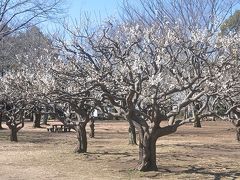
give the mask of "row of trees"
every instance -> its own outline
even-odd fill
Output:
[[[13,56],[15,66],[8,69],[1,78],[0,93],[1,101],[9,106],[5,114],[8,120],[7,124],[15,137],[17,131],[24,126],[23,112],[35,106],[39,107],[44,105],[55,104],[55,112],[59,120],[75,129],[77,133],[78,145],[75,152],[87,152],[87,139],[85,127],[91,121],[92,137],[94,128],[92,113],[96,107],[106,113],[107,106],[114,107],[129,123],[130,131],[133,135],[133,142],[136,142],[135,128],[139,135],[139,164],[138,169],[142,171],[156,170],[156,142],[159,138],[176,132],[178,128],[186,123],[194,122],[198,127],[202,118],[209,116],[232,121],[238,126],[240,109],[239,94],[239,32],[229,33],[219,33],[219,28],[223,23],[234,3],[227,5],[222,0],[210,1],[177,1],[173,0],[165,1],[158,0],[150,1],[140,0],[141,4],[144,9],[144,14],[134,8],[129,4],[125,4],[123,21],[119,22],[106,23],[98,27],[92,28],[81,25],[71,29],[66,26],[67,40],[58,35],[51,43],[42,36],[36,47],[28,51],[22,50]],[[187,109],[191,109],[193,113],[188,113],[188,118],[180,115]],[[76,117],[70,116],[73,111]],[[34,46],[34,42],[29,44]],[[43,48],[39,45],[44,44]],[[34,34],[34,38],[38,36]]]
[[[14,79],[19,78],[20,83],[23,77],[18,71],[22,69],[23,66],[28,67],[36,66],[35,62],[38,58],[43,59],[47,52],[46,52],[50,47],[49,41],[36,26],[38,24],[50,20],[56,19],[56,15],[60,18],[63,9],[61,9],[61,0],[52,0],[48,1],[42,0],[38,1],[32,0],[2,0],[0,3],[0,61],[1,93],[1,102],[0,129],[2,129],[2,121],[7,115],[7,124],[13,133],[10,140],[17,141],[16,133],[24,126],[24,120],[22,117],[24,113],[23,109],[27,104],[21,100],[28,93],[24,91],[19,83],[13,81]],[[7,76],[3,78],[6,74]]]

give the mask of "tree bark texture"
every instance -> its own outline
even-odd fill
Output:
[[[2,126],[3,116],[1,112],[0,111],[0,130],[4,128]]]
[[[41,126],[40,127],[41,117],[41,113],[33,113],[33,127],[36,128],[40,128]]]
[[[11,129],[10,140],[10,141],[17,142],[18,141],[17,137],[17,133],[18,131],[16,127],[14,127]]]
[[[49,109],[46,105],[44,108],[45,113],[42,115],[43,124],[45,125],[49,125],[47,124],[48,118],[48,111]]]
[[[95,128],[94,119],[91,119],[90,122],[90,126],[89,124],[90,128],[89,138],[90,136],[90,138],[94,138],[95,136],[95,130],[94,126]]]
[[[233,119],[232,124],[235,126],[236,130],[236,140],[240,142],[240,120],[234,121]],[[237,114],[238,119],[239,117],[239,115]]]
[[[201,124],[201,119],[197,116],[193,117],[195,118],[194,125],[194,127],[201,128],[202,127]]]
[[[86,153],[87,151],[87,137],[86,128],[85,130],[86,125],[82,123],[79,123],[79,125],[76,125],[75,130],[76,128],[77,138],[78,142],[76,147],[75,149],[75,153]]]
[[[239,141],[240,143],[240,127],[236,127],[236,137],[237,141]]]
[[[33,122],[34,120],[34,115],[33,111],[30,115],[30,121]]]
[[[143,171],[155,171],[157,170],[156,159],[156,139],[155,137],[151,137],[147,134],[145,134],[144,136],[143,134],[143,139],[140,135],[139,144],[139,161],[138,170]]]
[[[136,136],[136,131],[134,126],[133,125],[129,125],[128,134],[129,132],[129,144],[134,145],[138,144],[137,143]]]
[[[151,127],[151,131],[149,130],[149,126],[144,123],[139,121],[139,123],[135,121],[136,122],[133,121],[135,128],[138,130],[139,134],[139,159],[138,170],[143,171],[155,171],[157,170],[156,157],[156,142],[159,137],[162,137],[173,133],[177,131],[178,124],[170,125],[163,127],[161,127],[157,125],[152,128]]]
[[[156,143],[157,137],[155,133],[149,133],[149,131],[148,126],[144,126],[136,122],[134,122],[134,125],[137,129],[139,133],[139,163],[137,169],[141,171],[155,171],[157,170],[156,159]]]
[[[198,112],[200,108],[199,104],[194,105],[192,107],[192,111],[194,119],[194,125],[192,126],[199,128],[201,128],[201,123]]]
[[[43,117],[43,124],[46,125],[47,125],[48,119],[48,114],[44,114]]]

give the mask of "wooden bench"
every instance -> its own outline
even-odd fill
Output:
[[[50,132],[54,132],[54,130],[52,126],[48,126],[50,127],[47,127],[47,131]]]

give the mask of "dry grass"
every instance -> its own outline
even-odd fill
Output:
[[[88,139],[88,153],[84,154],[74,154],[73,151],[76,141],[74,132],[66,133],[48,133],[45,128],[39,129],[33,129],[29,122],[19,133],[19,143],[10,143],[8,139],[9,130],[0,130],[0,179],[61,179],[145,179],[228,179],[240,179],[240,144],[235,141],[235,133],[230,123],[224,122],[203,122],[203,128],[198,129],[188,125],[180,128],[178,132],[172,135],[159,139],[157,143],[157,157],[159,170],[156,172],[148,172],[144,173],[133,170],[138,158],[138,150],[137,146],[128,145],[127,123],[122,121],[114,122],[107,121],[99,122],[96,123],[96,138]]]

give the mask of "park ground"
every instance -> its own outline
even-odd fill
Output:
[[[150,172],[140,172],[134,169],[138,160],[138,147],[133,145],[128,145],[128,124],[124,121],[96,121],[96,137],[92,139],[88,138],[88,153],[82,154],[77,154],[73,153],[76,142],[74,131],[63,133],[55,133],[47,132],[45,125],[40,129],[33,129],[30,122],[26,123],[25,127],[21,129],[18,135],[19,143],[14,143],[9,141],[9,129],[0,130],[0,180],[31,180],[35,179],[42,180],[53,179],[62,180],[66,179],[70,180],[119,179],[186,179],[211,179],[215,180],[230,179],[240,179],[240,144],[235,139],[235,130],[229,122],[203,122],[203,128],[194,128],[190,125],[180,127],[177,133],[161,138],[157,142],[157,162],[159,170]]]

